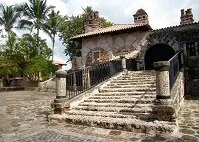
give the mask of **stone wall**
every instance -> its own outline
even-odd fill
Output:
[[[148,33],[144,35],[146,36],[143,38],[144,40],[141,45],[141,49],[139,59],[140,64],[140,68],[143,69],[145,68],[145,55],[148,50],[149,49],[153,46],[157,44],[165,44],[173,48],[175,52],[179,51],[181,48],[178,42],[176,41],[175,37],[166,35],[167,34],[162,34],[161,36],[161,34],[157,37],[151,38],[151,39],[147,41],[147,38],[149,37],[146,37],[150,35],[147,35],[151,33]]]
[[[52,93],[56,92],[56,77],[54,76],[48,80],[44,81],[45,82],[40,82],[39,85],[39,91],[42,92],[54,92]]]
[[[175,114],[177,118],[178,114],[178,113],[184,100],[184,69],[182,68],[179,73],[175,82],[172,89],[171,90],[171,97],[172,103],[175,109]]]

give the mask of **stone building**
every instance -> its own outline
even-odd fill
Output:
[[[99,13],[96,11],[92,12],[91,14],[85,22],[85,33],[76,36],[71,39],[74,40],[81,40],[82,42],[81,56],[73,60],[73,68],[80,68],[85,67],[104,62],[120,58],[123,55],[126,59],[133,58],[137,60],[137,70],[148,69],[153,69],[153,62],[158,61],[162,61],[170,59],[175,53],[179,51],[184,49],[185,54],[189,53],[192,56],[198,55],[198,42],[192,40],[188,41],[180,42],[176,40],[177,38],[171,34],[165,32],[174,31],[183,31],[187,29],[194,29],[199,27],[199,22],[194,23],[193,15],[191,9],[184,10],[184,9],[181,10],[180,25],[172,27],[168,27],[163,29],[155,30],[152,29],[149,23],[149,19],[148,15],[144,9],[140,9],[133,15],[134,19],[134,23],[130,24],[116,24],[112,26],[105,28],[100,28],[100,24]],[[151,32],[159,32],[160,34],[156,37],[150,37]]]
[[[50,116],[49,119],[60,119],[70,123],[81,124],[128,131],[151,133],[170,133],[175,134],[179,131],[177,118],[184,99],[184,88],[187,82],[185,76],[182,52],[184,52],[184,55],[194,56],[198,56],[198,43],[199,23],[193,23],[193,16],[189,8],[184,14],[182,9],[181,24],[177,26],[154,30],[150,27],[148,14],[143,9],[139,9],[134,15],[134,23],[130,24],[119,24],[104,28],[100,28],[99,13],[94,11],[85,22],[85,33],[76,36],[71,39],[81,41],[82,45],[81,52],[82,57],[74,58],[73,63],[73,69],[81,69],[69,72],[59,70],[56,74],[56,85],[57,93],[54,102],[54,111],[55,115]],[[137,62],[130,62],[130,65],[135,65],[134,70],[127,67],[131,59]]]

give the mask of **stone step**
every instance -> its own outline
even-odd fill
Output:
[[[150,98],[144,99],[138,99],[132,98],[130,99],[99,99],[101,100],[97,99],[88,99],[83,101],[86,102],[91,102],[106,103],[137,103],[135,104],[140,103],[145,104],[150,103],[154,103],[155,99]]]
[[[110,117],[94,116],[90,117],[92,116],[73,115],[64,114],[62,115],[58,115],[54,114],[54,115],[49,116],[49,120],[56,120],[63,121],[69,123],[79,124],[91,126],[96,126],[111,129],[123,130],[127,131],[136,132],[141,133],[139,132],[145,133],[149,133],[153,132],[157,133],[161,132],[162,133],[172,133],[176,131],[176,123],[171,122],[159,121],[148,121],[148,122],[143,120],[128,118],[114,118]]]
[[[155,70],[147,71],[141,70],[143,71],[128,71],[125,73],[122,74],[145,74],[149,75],[149,74],[153,75],[157,72],[153,71]]]
[[[132,108],[122,107],[124,108],[120,107],[109,107],[97,106],[93,107],[87,106],[76,106],[78,107],[74,107],[73,109],[80,110],[88,111],[92,111],[99,112],[97,111],[108,112],[117,112],[123,114],[121,113],[125,113],[125,112],[134,114],[135,113],[150,113],[152,112],[152,108],[150,107],[136,108],[137,107]]]
[[[151,90],[151,92],[141,91],[136,91],[132,92],[106,92],[94,94],[94,96],[124,96],[129,95],[130,96],[134,96],[139,95],[137,96],[144,95],[152,95],[156,96],[156,92],[152,92]]]
[[[138,79],[143,80],[154,79],[155,81],[156,77],[154,76],[146,76],[148,77],[144,76],[146,77],[142,76],[123,76],[116,78],[119,79],[123,79],[127,80]]]
[[[157,95],[125,95],[121,96],[93,96],[88,98],[91,99],[125,99],[138,98],[136,99],[143,98],[154,98],[155,100],[156,96]]]
[[[127,85],[146,85],[144,84],[149,85],[154,85],[155,87],[155,82],[154,81],[152,82],[144,82],[146,83],[140,82],[121,82],[116,81],[112,82],[106,86],[122,85],[124,86]]]
[[[126,86],[133,87],[137,87],[135,86],[140,87],[148,86],[146,87],[150,86],[154,86],[157,84],[151,83],[144,83],[146,84],[141,83],[135,84],[137,83],[111,83],[106,86],[117,86],[115,85],[120,86],[121,86],[121,88]]]
[[[154,77],[155,79],[156,75],[144,74],[124,74],[118,77]]]
[[[80,110],[82,111],[78,110],[73,110],[75,109],[71,110],[70,110],[66,112],[66,114],[71,115],[75,115],[90,116],[98,116],[105,117],[120,118],[136,118],[136,116],[134,115],[124,115],[117,112],[109,112],[95,111],[90,111]]]
[[[121,85],[113,84],[109,84],[105,87],[108,88],[119,88],[117,87],[122,88],[146,88],[146,89],[150,87],[151,89],[151,87],[155,88],[157,87],[153,84],[145,84],[131,85]]]
[[[141,84],[154,83],[155,83],[155,80],[144,80],[146,81],[140,80],[114,80],[110,83],[130,83]]]
[[[118,118],[126,118],[137,119],[146,120],[148,121],[155,120],[155,115],[151,113],[140,113],[124,112],[113,112],[97,111],[80,110],[76,110],[72,109],[74,110],[70,110],[66,112],[66,114],[71,115],[82,115],[82,117],[87,116],[92,116],[90,117],[96,116],[103,117]]]
[[[101,107],[121,107],[134,108],[134,107],[138,108],[151,107],[151,108],[155,105],[151,104],[139,104],[125,103],[104,103],[90,102],[82,102],[77,106],[85,106],[94,107],[98,106]]]
[[[121,81],[134,82],[141,82],[139,81],[144,82],[155,82],[155,79],[124,79],[120,78],[122,79],[116,79],[113,81]]]
[[[155,92],[156,90],[156,88],[155,87],[151,87],[146,89],[145,87],[141,88],[111,88],[111,89],[107,87],[103,87],[105,88],[99,90],[99,92],[103,93],[106,92],[133,92],[131,93],[141,91],[151,92]]]

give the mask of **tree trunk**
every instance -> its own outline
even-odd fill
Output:
[[[39,42],[39,28],[37,28],[37,45],[38,51],[38,55],[40,55]]]
[[[55,35],[53,35],[52,42],[52,63],[54,60],[54,51],[55,39]]]

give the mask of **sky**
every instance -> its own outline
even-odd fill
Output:
[[[129,24],[133,23],[133,14],[135,14],[138,9],[142,8],[148,13],[149,19],[149,23],[153,29],[157,29],[172,26],[179,25],[180,21],[180,10],[185,9],[192,8],[193,13],[195,22],[199,22],[199,4],[198,0],[47,0],[47,4],[50,5],[56,6],[55,10],[60,11],[60,15],[66,15],[68,16],[81,14],[84,11],[81,9],[91,5],[93,9],[99,11],[100,16],[105,18],[117,24]],[[64,47],[58,37],[56,39],[54,55],[54,59],[57,60],[66,62],[68,58],[64,54]],[[12,5],[18,3],[29,1],[27,0],[0,0],[0,4]],[[47,43],[50,48],[52,45],[50,39],[45,33],[41,33],[41,37],[47,39]],[[67,69],[71,67],[69,63],[65,68]],[[16,31],[20,36],[21,33],[22,32]]]

